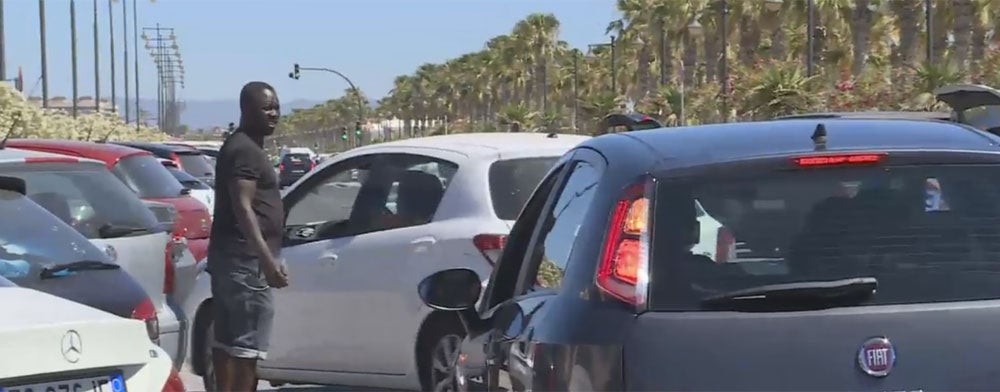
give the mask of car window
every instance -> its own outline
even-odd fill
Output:
[[[0,224],[0,276],[16,283],[36,277],[43,267],[52,264],[60,264],[86,260],[107,261],[106,255],[71,227],[62,222],[43,208],[22,195],[14,192],[0,190],[0,215],[8,222],[17,222],[17,224]]]
[[[563,187],[551,208],[544,215],[544,223],[535,242],[535,249],[531,252],[532,258],[527,262],[532,265],[539,264],[534,278],[535,288],[556,289],[560,287],[571,252],[580,227],[593,200],[595,189],[599,181],[600,173],[590,164],[584,161],[574,163]]]
[[[356,200],[367,179],[367,174],[372,167],[371,162],[367,161],[359,164],[334,165],[328,167],[312,178],[310,182],[302,185],[295,191],[301,195],[287,210],[286,225],[295,226],[321,223],[336,224],[347,221],[350,217]]]
[[[213,189],[202,181],[179,169],[174,167],[167,167],[167,171],[183,186],[190,189],[199,190],[209,190]]]
[[[168,171],[158,159],[151,155],[139,155],[124,158],[115,165],[112,171],[119,178],[142,198],[173,198],[181,195],[183,187]]]
[[[537,158],[525,158],[502,160],[494,162],[489,169],[489,180],[490,192],[493,208],[497,217],[503,220],[515,220],[531,194],[544,176],[560,157],[539,157]]]
[[[301,154],[292,153],[283,155],[281,163],[288,165],[310,165],[312,161],[311,157],[307,154]]]
[[[184,151],[182,152],[176,152],[177,155],[183,170],[197,177],[214,176],[214,168],[204,157],[200,152],[192,151],[190,152]]]
[[[134,192],[102,166],[77,164],[70,165],[60,164],[32,164],[8,169],[5,174],[24,179],[27,184],[28,197],[77,230],[87,238],[109,238],[109,228],[130,228],[148,230],[157,230],[158,225],[155,217],[144,205]]]
[[[922,303],[1000,298],[1000,263],[1000,166],[923,166],[919,165],[876,170],[850,169],[774,173],[736,178],[661,181],[656,193],[652,244],[651,276],[663,277],[650,282],[651,307],[662,310],[700,310],[699,298],[761,285],[874,276],[878,281],[878,292],[864,305]],[[704,215],[697,217],[697,206],[704,207]]]

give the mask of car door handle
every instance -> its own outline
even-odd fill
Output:
[[[437,241],[435,237],[431,236],[424,236],[426,237],[421,237],[413,240],[411,243],[413,245],[432,245],[436,243]]]
[[[320,261],[324,262],[325,263],[331,265],[335,264],[339,257],[337,254],[330,252],[325,252],[319,257]]]

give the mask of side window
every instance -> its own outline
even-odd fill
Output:
[[[338,234],[350,232],[348,225],[361,191],[367,182],[372,166],[372,161],[366,159],[328,167],[311,182],[302,186],[306,186],[287,209],[285,227],[309,226],[312,230],[303,230],[291,235],[299,239],[320,238],[328,238],[338,236]]]
[[[385,208],[395,219],[388,222],[390,227],[400,227],[418,225],[429,223],[433,217],[443,197],[444,191],[457,169],[457,165],[449,162],[424,158],[415,162],[411,159],[386,163],[397,171],[386,199]]]
[[[540,230],[529,260],[529,266],[538,265],[534,278],[535,284],[534,289],[558,289],[561,285],[563,276],[579,229],[592,202],[595,190],[600,178],[600,173],[590,163],[580,161],[575,163],[556,200],[544,216],[544,225]]]

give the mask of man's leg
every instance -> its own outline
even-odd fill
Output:
[[[262,278],[255,274],[245,274],[235,277],[241,292],[237,297],[241,299],[239,313],[230,319],[231,325],[230,330],[235,338],[229,351],[232,356],[230,360],[232,368],[232,390],[240,392],[255,392],[258,381],[256,370],[258,361],[265,358],[269,344],[273,314],[273,301],[270,290]]]
[[[233,361],[224,349],[217,348],[213,348],[212,352],[213,354],[212,358],[215,374],[215,391],[220,392],[233,391],[233,386],[232,378],[233,372]]]
[[[233,379],[232,390],[239,392],[252,392],[256,391],[256,387],[258,382],[256,373],[257,359],[243,358],[237,358],[233,357],[230,362],[232,364],[234,377]]]
[[[213,328],[212,356],[215,380],[215,391],[222,392],[231,391],[233,386],[232,379],[233,370],[229,353],[224,349],[231,344],[232,338],[228,331],[230,330],[229,321],[231,317],[228,311],[230,303],[227,299],[233,295],[230,284],[222,279],[226,276],[218,277],[212,274],[213,316],[214,324]]]

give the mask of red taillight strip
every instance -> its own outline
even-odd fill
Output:
[[[888,154],[882,153],[861,153],[857,154],[824,155],[806,156],[792,158],[793,163],[801,167],[814,167],[844,165],[855,165],[878,164]]]

